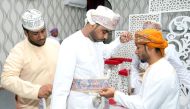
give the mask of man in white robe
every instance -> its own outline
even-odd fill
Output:
[[[106,45],[102,42],[108,38],[108,33],[114,30],[119,21],[120,16],[109,9],[103,6],[98,6],[97,9],[92,9],[87,12],[86,25],[80,30],[70,36],[64,40],[61,45],[60,51],[57,68],[56,72],[53,86],[52,99],[52,109],[96,109],[101,107],[101,99],[99,103],[98,90],[106,86],[106,80],[104,76],[104,58],[109,56],[114,48],[122,42],[127,42],[126,37],[121,37],[117,39],[111,43]],[[98,99],[94,99],[97,97]]]
[[[177,55],[178,54],[175,49],[175,46],[172,44],[168,44],[168,48],[167,46],[164,51],[165,51],[165,56],[164,56],[170,63],[175,69],[179,80],[182,84],[189,89],[190,89],[190,82],[189,77],[190,79],[190,74],[188,74],[187,70]],[[139,75],[140,70],[138,69],[147,69],[145,68],[149,65],[146,63],[142,63],[136,55],[134,55],[132,64],[131,69],[131,85],[133,89],[134,87],[134,94],[135,94],[139,93],[142,81],[141,80],[141,79]],[[161,25],[158,23],[150,21],[148,21],[143,24],[143,29],[149,28],[153,28],[159,30],[161,30]]]
[[[144,76],[143,77],[142,86],[139,94],[135,95],[125,95],[124,93],[117,91],[116,92],[114,88],[105,88],[100,91],[100,95],[105,97],[107,98],[114,97],[114,100],[121,105],[130,109],[179,109],[179,104],[178,100],[179,96],[179,83],[175,69],[172,66],[164,57],[164,50],[167,46],[167,41],[163,39],[162,34],[161,32],[155,29],[145,29],[135,33],[135,43],[137,47],[137,48],[135,52],[138,56],[141,61],[148,62],[149,65],[145,72]]]

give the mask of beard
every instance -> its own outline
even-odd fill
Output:
[[[29,38],[28,37],[29,42],[33,45],[38,46],[36,47],[40,47],[44,45],[46,41],[46,39],[42,40],[39,41],[44,41],[42,43],[38,43],[34,41]]]
[[[96,36],[98,35],[94,32],[96,31],[92,31],[89,35],[90,40],[94,42],[102,42],[106,40],[104,39],[98,39]]]
[[[148,54],[146,53],[147,54],[142,54],[140,59],[140,56],[138,56],[140,60],[142,63],[146,63],[149,58]]]
[[[148,61],[144,60],[140,60],[142,64],[143,63],[146,63]]]
[[[93,36],[90,35],[89,38],[94,42],[102,42],[106,40],[104,39],[98,39]]]

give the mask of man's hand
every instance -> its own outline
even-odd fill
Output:
[[[103,89],[99,92],[100,96],[104,96],[106,98],[110,98],[114,97],[115,89],[113,88],[105,88]]]
[[[121,43],[125,43],[131,41],[132,39],[132,34],[130,32],[126,31],[126,32],[121,33],[120,40]]]
[[[48,98],[49,96],[52,92],[52,85],[51,84],[47,84],[42,86],[41,87],[39,91],[38,96],[40,98]]]

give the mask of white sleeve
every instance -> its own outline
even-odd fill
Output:
[[[58,61],[55,76],[53,85],[52,98],[51,105],[51,109],[66,109],[67,105],[67,98],[70,92],[70,89],[72,84],[74,73],[76,62],[76,54],[74,49],[68,44],[70,43],[62,43],[61,46]]]
[[[131,87],[133,88],[137,88],[141,87],[140,77],[138,67],[139,69],[139,66],[140,62],[138,57],[136,56],[138,55],[134,55],[132,59],[131,68]]]
[[[119,104],[130,109],[145,109],[140,107],[143,107],[142,100],[140,96],[138,95],[134,95],[128,96],[130,95],[125,95],[124,93],[117,91],[115,91],[114,96],[114,100]]]
[[[183,83],[189,90],[190,88],[190,82],[189,77],[190,79],[190,73],[188,73],[186,68],[184,66],[182,62],[179,58],[178,54],[175,49],[175,46],[173,44],[169,44],[169,46],[165,49],[166,57],[166,58],[175,69],[177,73],[177,75],[181,83]]]
[[[165,102],[166,98],[169,94],[169,93],[173,93],[172,87],[174,87],[170,85],[174,83],[173,78],[167,78],[160,80],[160,79],[157,81],[148,81],[151,82],[148,87],[145,88],[147,89],[144,89],[143,95],[132,95],[130,96],[120,92],[116,91],[114,95],[114,100],[119,104],[130,109],[159,109],[160,106]],[[170,98],[173,99],[175,98]],[[177,94],[176,96],[178,96]]]
[[[122,44],[121,43],[119,38],[116,38],[115,40],[108,44],[104,44],[103,49],[103,57],[105,58],[109,58],[112,54],[115,48],[119,46],[118,45]]]

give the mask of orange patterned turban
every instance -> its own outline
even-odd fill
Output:
[[[154,29],[143,29],[145,30],[137,31],[135,34],[135,43],[138,44],[145,44],[149,47],[154,48],[160,48],[162,55],[163,57],[164,53],[164,50],[168,45],[167,41],[163,38],[162,33],[161,31]]]

